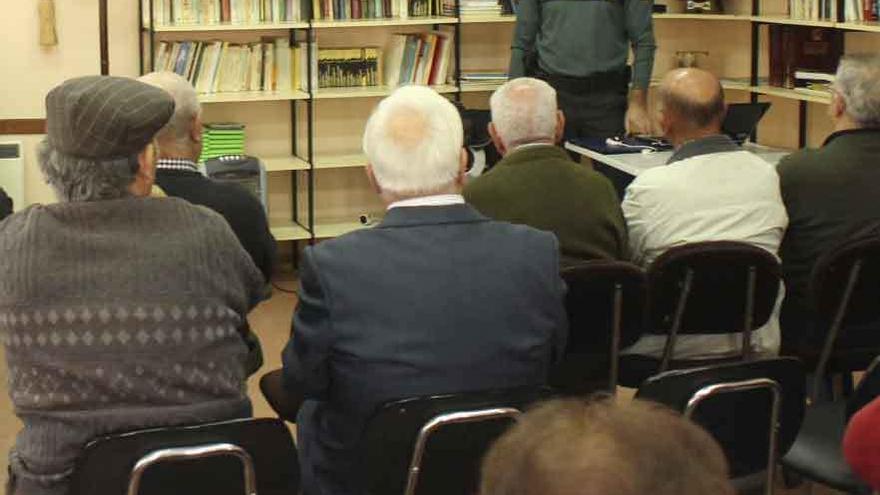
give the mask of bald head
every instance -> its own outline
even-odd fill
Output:
[[[661,122],[667,135],[672,138],[679,133],[684,140],[692,139],[704,135],[719,133],[725,112],[724,95],[719,81],[712,73],[699,69],[689,68],[675,70],[667,74],[662,81],[659,92],[661,108]]]

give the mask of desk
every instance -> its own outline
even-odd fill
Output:
[[[664,151],[648,153],[634,153],[606,155],[566,142],[564,148],[582,156],[587,157],[631,176],[637,176],[644,170],[664,165],[672,155],[673,151]],[[769,163],[775,166],[784,156],[788,155],[791,151],[754,144],[746,143],[742,148],[754,153]]]

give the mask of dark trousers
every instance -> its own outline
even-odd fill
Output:
[[[627,108],[627,95],[626,88],[575,93],[562,88],[556,88],[559,108],[563,111],[566,121],[564,136],[565,140],[575,137],[610,137],[623,135],[625,131],[625,115]]]

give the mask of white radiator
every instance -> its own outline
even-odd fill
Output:
[[[23,152],[23,147],[21,142],[0,142],[0,185],[14,202],[14,209],[17,211],[25,207],[24,189],[25,175]]]

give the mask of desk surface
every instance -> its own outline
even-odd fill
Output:
[[[672,155],[673,151],[665,151],[646,153],[633,153],[606,155],[566,142],[564,146],[566,149],[595,160],[633,176],[637,176],[644,170],[664,165]],[[785,156],[792,152],[788,150],[778,149],[755,144],[747,143],[742,148],[754,153],[772,165],[776,165]]]

